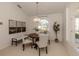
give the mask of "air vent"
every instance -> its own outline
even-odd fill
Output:
[[[18,3],[17,7],[22,8]]]

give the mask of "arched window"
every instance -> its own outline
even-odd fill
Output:
[[[48,30],[48,23],[47,19],[42,19],[39,21],[38,28],[39,30],[43,32],[47,32]]]

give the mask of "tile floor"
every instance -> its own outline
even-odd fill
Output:
[[[31,46],[26,46],[26,48],[24,52],[22,49],[22,45],[20,43],[17,47],[15,46],[11,46],[6,48],[2,50],[0,50],[0,56],[38,56],[38,50],[36,50],[30,47]],[[68,54],[63,44],[61,43],[55,43],[53,40],[50,45],[48,47],[48,54],[46,54],[45,50],[41,50],[41,56],[68,56]]]

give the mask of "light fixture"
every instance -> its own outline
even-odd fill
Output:
[[[40,20],[40,18],[38,16],[38,6],[39,2],[36,2],[36,15],[34,19],[33,18],[34,22],[39,22]]]

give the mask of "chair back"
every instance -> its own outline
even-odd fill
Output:
[[[46,47],[48,44],[48,34],[44,34],[40,33],[39,36],[39,45],[43,47]]]

